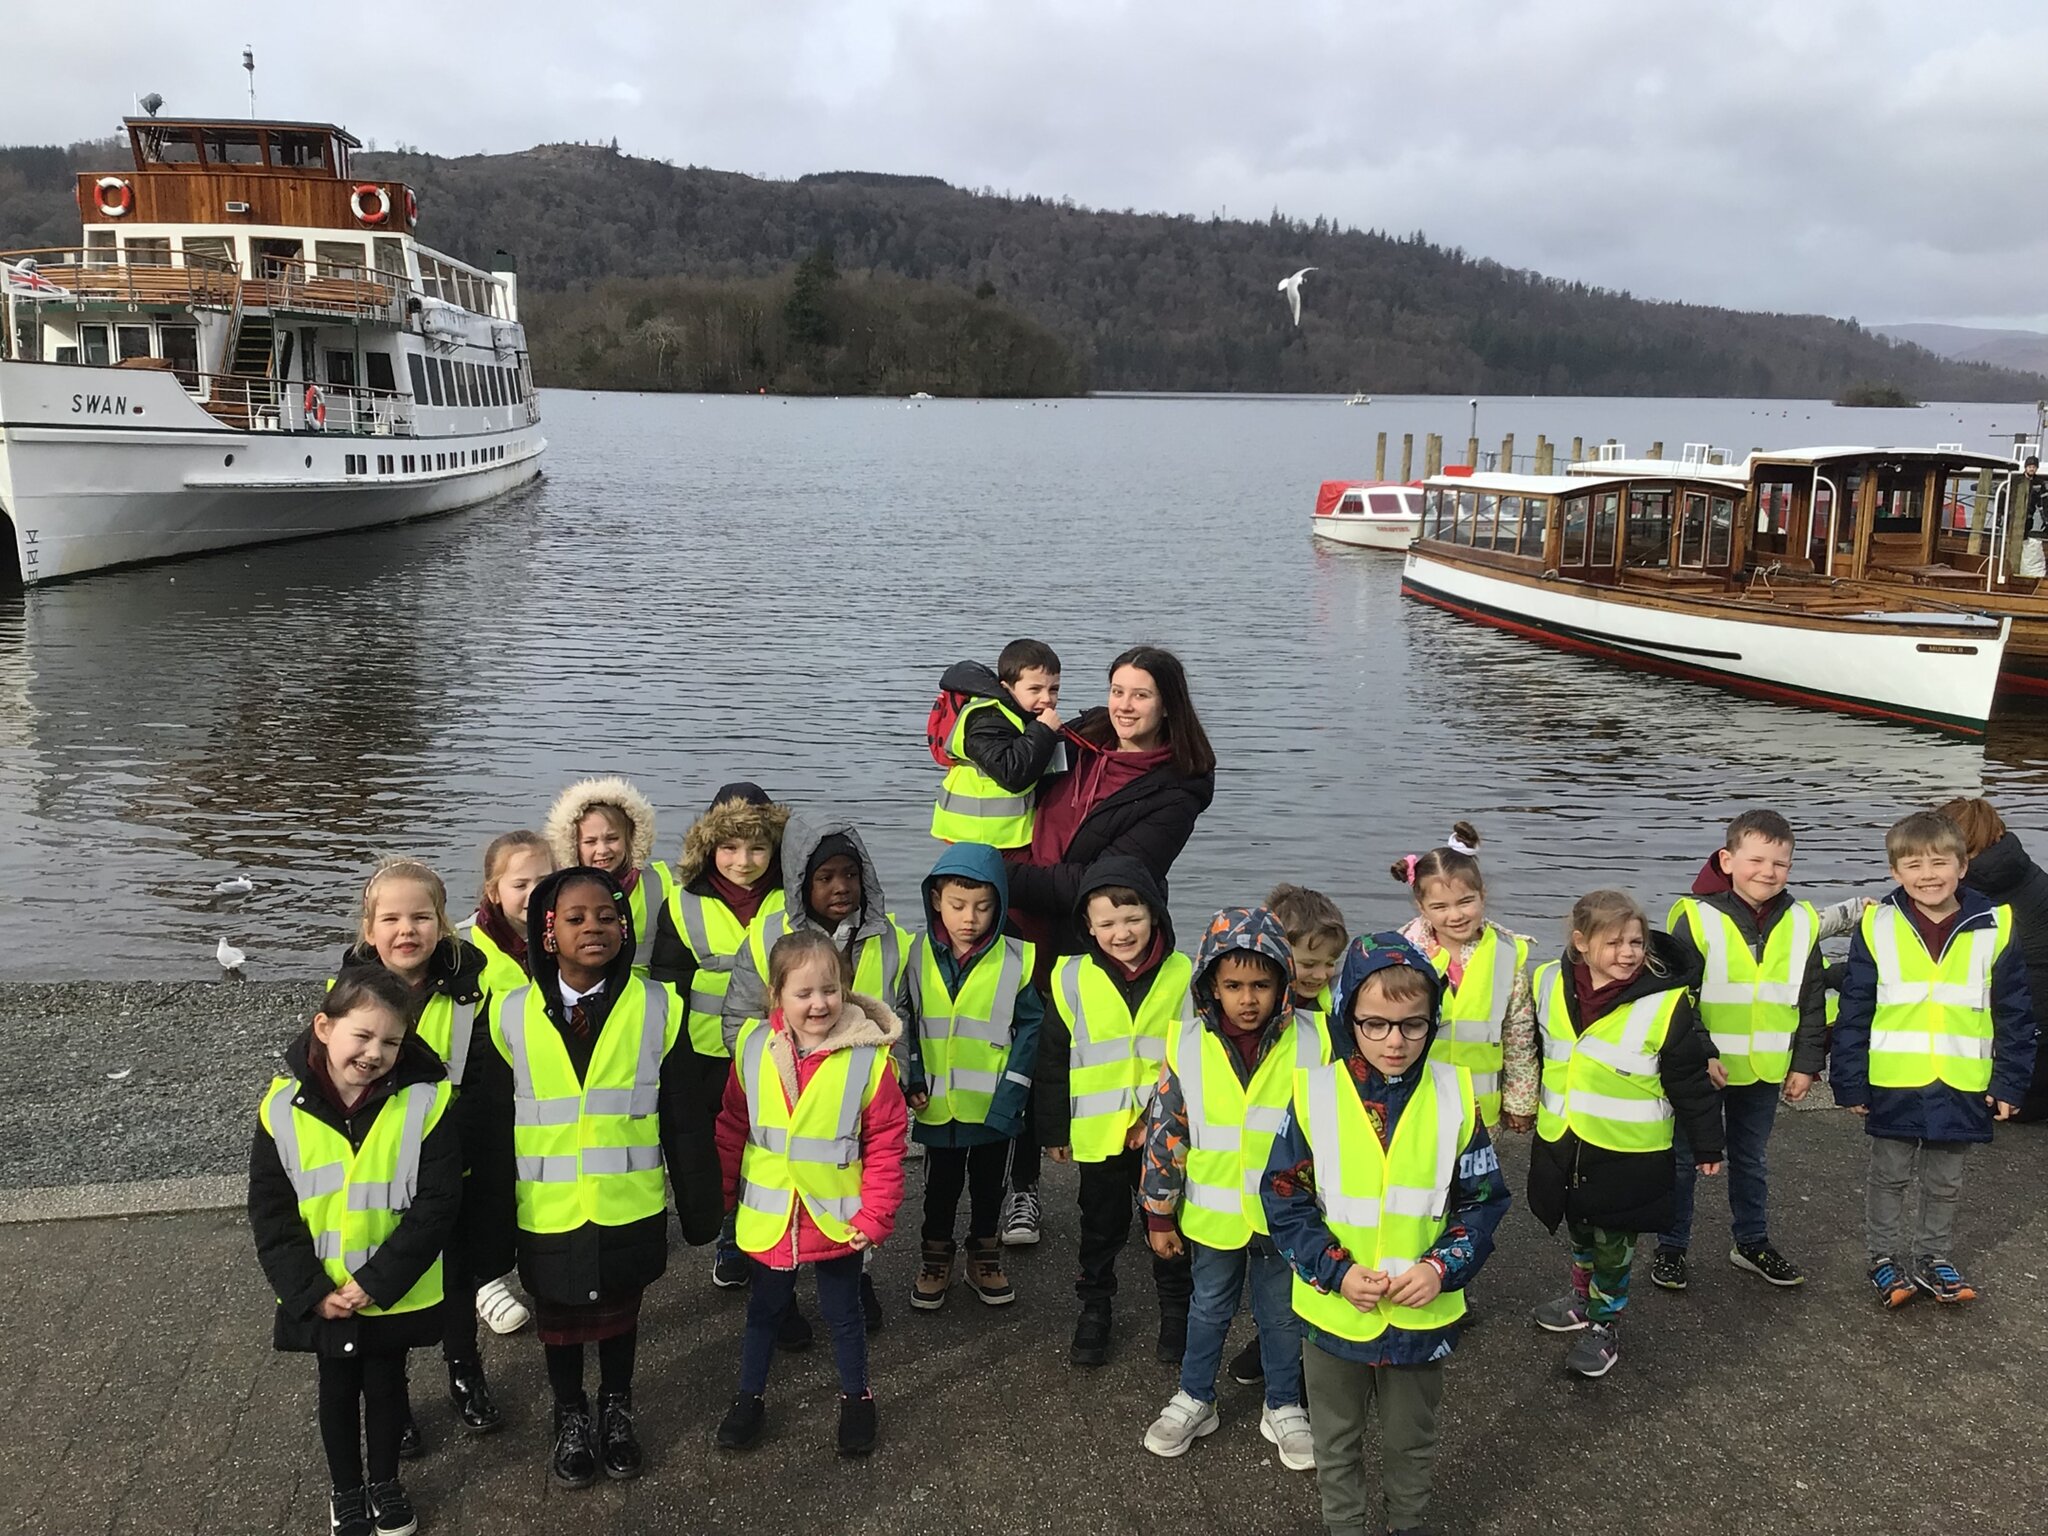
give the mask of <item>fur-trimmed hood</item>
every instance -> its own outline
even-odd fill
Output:
[[[548,814],[542,829],[560,868],[583,864],[577,848],[577,824],[594,806],[607,805],[618,807],[632,824],[630,864],[633,871],[646,867],[656,847],[656,814],[653,805],[630,781],[616,775],[581,780],[561,792]]]
[[[716,848],[725,841],[744,838],[762,840],[779,853],[791,812],[788,807],[768,800],[764,792],[749,783],[725,786],[686,832],[675,871],[678,882],[686,887],[710,867]]]
[[[891,1052],[905,1032],[900,1018],[886,1003],[872,995],[848,992],[839,1018],[817,1052],[824,1054],[870,1045]],[[799,1091],[793,1032],[786,1026],[771,1030],[767,1048],[792,1104],[796,1102]]]

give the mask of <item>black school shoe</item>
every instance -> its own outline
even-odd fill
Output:
[[[555,1439],[550,1462],[550,1477],[557,1485],[569,1489],[587,1488],[595,1481],[598,1465],[594,1445],[589,1403],[587,1397],[581,1397],[573,1404],[556,1403],[554,1410]]]
[[[765,1399],[758,1394],[740,1393],[734,1399],[716,1432],[716,1444],[722,1450],[739,1451],[751,1448],[760,1437],[765,1421]]]
[[[1085,1303],[1076,1324],[1070,1347],[1070,1360],[1075,1366],[1098,1367],[1106,1364],[1111,1333],[1112,1315],[1111,1303],[1105,1299]]]
[[[330,1495],[330,1524],[331,1536],[374,1536],[375,1527],[367,1500],[367,1489],[359,1486],[351,1489],[332,1491]]]
[[[1227,1368],[1231,1380],[1241,1385],[1258,1385],[1264,1382],[1264,1368],[1259,1342],[1256,1337],[1232,1359]]]
[[[631,1392],[601,1392],[598,1405],[597,1436],[599,1458],[606,1476],[614,1480],[629,1480],[641,1476],[644,1466],[644,1456],[635,1432]]]
[[[417,1517],[401,1482],[394,1480],[369,1485],[367,1492],[375,1536],[413,1536],[418,1528]]]
[[[837,1435],[837,1452],[842,1456],[865,1456],[872,1452],[877,1440],[878,1418],[874,1397],[871,1393],[858,1397],[840,1396]]]
[[[490,1433],[502,1427],[502,1413],[493,1400],[480,1359],[449,1363],[449,1394],[463,1429],[472,1434]]]

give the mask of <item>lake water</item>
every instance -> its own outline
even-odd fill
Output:
[[[936,777],[921,730],[941,668],[1028,632],[1062,652],[1069,714],[1102,698],[1107,660],[1138,640],[1180,651],[1220,758],[1217,799],[1173,872],[1174,905],[1184,927],[1287,878],[1329,891],[1355,927],[1392,925],[1410,913],[1386,866],[1468,817],[1483,831],[1495,916],[1551,941],[1572,898],[1600,884],[1630,887],[1657,911],[1689,882],[1728,814],[1753,802],[1780,806],[1802,831],[1796,879],[1817,893],[1884,880],[1881,829],[1905,809],[1981,791],[2048,844],[2048,715],[2000,718],[1983,744],[1765,704],[1552,652],[1399,600],[1397,555],[1321,548],[1307,529],[1318,479],[1371,471],[1374,435],[1436,432],[1462,447],[1471,414],[1465,398],[1374,402],[1116,399],[1039,405],[552,394],[545,396],[549,478],[513,499],[428,524],[109,575],[32,593],[0,613],[0,977],[208,976],[221,935],[248,951],[251,976],[316,975],[351,933],[357,882],[378,854],[415,853],[439,867],[466,911],[489,836],[540,820],[558,787],[584,773],[624,772],[656,801],[664,858],[716,785],[749,776],[783,799],[843,805],[865,829],[897,908],[914,925]],[[1858,412],[1799,402],[1482,399],[1478,435],[1667,445],[1957,441],[1983,449],[2032,424],[2031,405]],[[239,873],[257,882],[249,897],[215,899],[214,882]]]

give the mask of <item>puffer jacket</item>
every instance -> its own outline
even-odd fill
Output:
[[[2008,831],[1970,860],[1965,875],[1969,888],[1979,891],[1992,902],[2012,908],[2015,946],[2022,952],[2037,1032],[2048,1025],[2048,876],[2026,852],[2018,836]],[[2019,1118],[2026,1120],[2048,1119],[2048,1053],[2038,1053],[2034,1072]]]
[[[850,1223],[878,1247],[890,1237],[902,1202],[908,1110],[894,1069],[884,1069],[877,1090],[862,1112],[860,1133],[862,1163],[860,1207]],[[799,1051],[779,1009],[772,1011],[766,1026],[773,1031],[766,1052],[791,1107],[831,1054],[871,1044],[892,1052],[902,1033],[901,1021],[879,998],[850,993],[833,1030],[815,1050]],[[715,1131],[727,1212],[736,1210],[742,1158],[751,1122],[746,1094],[737,1068],[729,1075]],[[840,1257],[856,1250],[825,1237],[799,1197],[790,1224],[772,1249],[749,1252],[759,1261],[779,1270]]]
[[[941,676],[941,690],[999,702],[1026,720],[1021,730],[998,709],[978,708],[969,717],[962,743],[963,756],[985,775],[1013,795],[1030,791],[1047,772],[1065,767],[1063,734],[1024,712],[996,673],[981,662],[967,661],[954,664]]]
[[[1567,1126],[1555,1143],[1535,1135],[1531,1150],[1528,1191],[1531,1212],[1552,1231],[1569,1218],[1616,1232],[1661,1232],[1671,1225],[1675,1184],[1675,1159],[1672,1151],[1618,1152],[1584,1143]],[[1688,994],[1677,1004],[1659,1060],[1659,1078],[1697,1163],[1719,1162],[1725,1156],[1725,1134],[1716,1091],[1706,1072],[1711,1045]],[[1649,962],[1608,1009],[1621,1010],[1640,998],[1675,989],[1690,993],[1700,981],[1697,966],[1687,966],[1685,952],[1664,931],[1651,932]],[[1568,1021],[1576,1037],[1590,1022],[1581,1017],[1568,959],[1564,961],[1564,992]]]
[[[1007,905],[1006,866],[998,851],[988,844],[968,842],[954,845],[941,855],[922,885],[927,930],[948,995],[957,996],[968,975],[978,966],[1001,964],[991,953],[1003,934]],[[1012,1018],[1011,1042],[1003,1077],[992,1098],[985,1123],[952,1121],[937,1125],[912,1121],[912,1135],[920,1145],[950,1147],[979,1145],[1012,1138],[1020,1132],[1031,1087],[1045,1009],[1041,995],[1026,974],[1016,997]],[[992,929],[964,960],[955,957],[937,910],[937,881],[950,875],[993,886],[998,904]],[[907,962],[896,1009],[904,1024],[904,1092],[910,1097],[925,1091],[923,1040],[916,1003],[909,986],[913,971]]]
[[[1860,928],[1852,942],[1835,1031],[1830,1082],[1838,1105],[1867,1108],[1866,1133],[1888,1139],[1959,1143],[1991,1141],[1994,1121],[1983,1094],[1966,1092],[1938,1081],[1916,1088],[1876,1088],[1868,1082],[1870,1038],[1876,1003],[1877,968]],[[1990,1006],[1994,1031],[1991,1095],[2008,1103],[2022,1104],[2034,1076],[2037,1034],[2025,963],[2015,924],[2014,936],[1992,968]],[[1980,892],[1966,885],[1957,891],[1961,914],[1948,943],[1995,923],[1995,905]],[[1897,887],[1879,905],[1901,907],[1910,899]]]
[[[888,911],[882,882],[867,846],[851,820],[833,811],[792,811],[784,832],[780,853],[788,891],[785,909],[791,929],[809,927],[830,934],[854,963],[864,944],[894,930],[901,954],[907,958],[910,938]],[[807,909],[806,894],[819,847],[829,837],[843,837],[850,843],[861,868],[862,906],[838,933],[828,929]],[[751,942],[740,949],[724,1001],[723,1028],[728,1052],[732,1049],[742,1026],[751,1019],[764,1016],[767,999],[766,980],[755,964]]]

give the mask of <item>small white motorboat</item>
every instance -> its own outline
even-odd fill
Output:
[[[1358,482],[1338,480],[1323,482],[1319,489],[1312,529],[1316,536],[1355,546],[1396,550],[1404,550],[1421,529],[1422,495],[1420,487],[1394,482]]]

